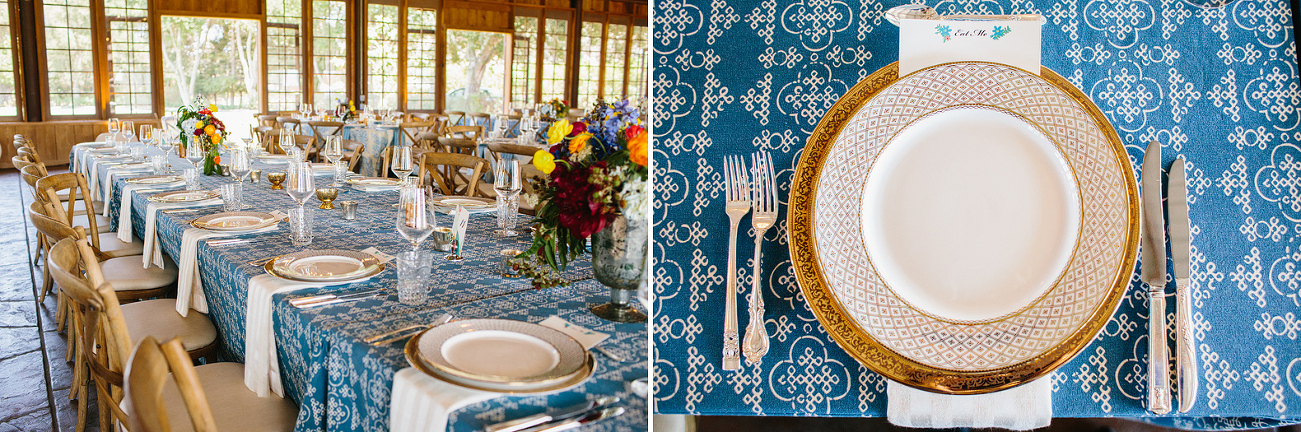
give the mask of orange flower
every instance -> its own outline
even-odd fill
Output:
[[[630,153],[630,160],[640,165],[644,166],[648,166],[648,135],[644,130],[627,142]]]
[[[587,147],[587,140],[594,136],[590,133],[584,132],[572,138],[568,144],[568,148],[571,153],[578,153]]]
[[[215,126],[210,124],[203,128],[205,129],[204,130],[205,134],[210,135],[210,136],[215,134],[216,130]]]
[[[220,144],[222,140],[222,139],[221,135],[214,134],[209,137],[209,138],[212,144]]]

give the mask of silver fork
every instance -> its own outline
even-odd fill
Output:
[[[776,221],[777,207],[776,188],[770,155],[763,150],[752,155],[752,168],[753,176],[751,205],[754,211],[752,215],[752,226],[755,232],[755,244],[753,264],[753,282],[750,296],[749,319],[743,342],[743,351],[747,365],[757,365],[769,349],[769,336],[766,330],[763,316],[765,311],[761,288],[762,252],[761,248],[765,233]]]
[[[740,366],[739,342],[736,303],[737,290],[736,271],[736,245],[738,228],[742,217],[750,211],[749,194],[749,182],[743,157],[733,155],[725,158],[724,170],[726,202],[725,211],[730,221],[730,230],[729,243],[723,350],[723,370],[738,370]]]

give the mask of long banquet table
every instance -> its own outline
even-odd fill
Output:
[[[492,272],[503,248],[525,249],[528,239],[500,240],[488,234],[496,227],[493,214],[471,216],[465,260],[458,263],[445,261],[436,253],[430,296],[417,306],[397,302],[395,265],[373,279],[349,285],[307,289],[275,294],[273,323],[285,395],[300,405],[297,431],[342,430],[388,431],[390,398],[394,373],[408,366],[401,343],[373,347],[361,339],[416,323],[428,323],[447,312],[458,318],[501,318],[537,322],[553,315],[612,336],[601,345],[627,359],[622,363],[595,352],[596,368],[591,379],[571,390],[543,396],[501,396],[451,413],[448,431],[479,430],[488,424],[573,404],[602,395],[618,395],[629,411],[617,418],[592,424],[584,430],[603,431],[646,430],[646,400],[632,393],[626,383],[647,375],[647,333],[645,324],[615,324],[593,316],[586,307],[608,300],[609,290],[591,278],[590,260],[577,262],[564,274],[576,283],[566,287],[535,291],[527,280],[500,277]],[[198,262],[211,317],[228,361],[244,361],[248,279],[266,272],[248,261],[303,249],[289,244],[286,222],[274,232],[248,236],[255,242],[215,247],[199,242]],[[342,186],[338,199],[360,202],[356,220],[343,220],[341,210],[315,210],[315,237],[309,248],[365,249],[372,246],[393,255],[410,247],[395,231],[397,192],[365,192]],[[157,233],[163,252],[174,259],[179,256],[181,235],[195,217],[221,210],[210,206],[198,212],[171,214],[158,212]],[[359,301],[306,309],[289,306],[287,299],[322,293],[344,293],[372,287],[389,287],[383,295]],[[265,180],[244,185],[244,201],[257,211],[287,210],[295,205],[283,191],[272,191]],[[131,192],[133,234],[143,236],[148,194]],[[130,175],[112,179],[111,220],[116,223],[125,181]],[[201,188],[211,190],[233,178],[200,176]],[[171,165],[177,169],[189,168],[189,162],[171,155]],[[253,164],[267,173],[284,169],[284,165]],[[317,187],[325,187],[331,177],[316,176]],[[86,148],[78,146],[70,157],[78,158]],[[107,182],[107,170],[98,170],[100,181]],[[439,224],[447,225],[448,216],[439,214]],[[148,154],[161,154],[157,148],[146,148]],[[78,171],[90,172],[86,163]],[[319,206],[314,197],[308,206]]]
[[[1182,1],[1035,1],[927,2],[942,14],[1044,14],[1042,63],[1082,89],[1112,122],[1136,166],[1149,139],[1163,142],[1165,167],[1180,155],[1188,161],[1192,250],[1192,291],[1200,389],[1193,411],[1159,418],[1145,410],[1149,302],[1136,272],[1118,310],[1093,342],[1051,375],[1054,415],[1061,417],[1142,417],[1157,423],[1207,429],[1257,427],[1301,421],[1301,302],[1301,150],[1298,146],[1298,74],[1290,3],[1279,0],[1238,0],[1221,9],[1201,9]],[[783,202],[806,139],[836,99],[869,74],[897,60],[899,29],[884,19],[884,11],[903,2],[669,0],[656,3],[654,50],[657,57],[676,60],[655,64],[654,124],[656,297],[654,394],[657,412],[711,415],[885,416],[886,380],[851,358],[831,338],[805,302],[791,267],[785,205],[781,205],[777,227],[767,232],[761,277],[771,347],[761,366],[723,372],[721,365],[728,220],[724,213],[722,157],[764,149],[772,152]],[[742,221],[737,258],[742,292],[750,290],[750,217]],[[742,328],[748,319],[744,294],[737,296]],[[1173,324],[1172,295],[1166,321]]]

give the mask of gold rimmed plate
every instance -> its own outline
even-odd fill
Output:
[[[386,266],[373,255],[363,251],[333,250],[308,250],[282,255],[266,263],[264,267],[269,274],[285,279],[312,282],[353,282],[365,279],[382,272]]]
[[[215,231],[227,231],[234,232],[258,230],[277,224],[280,220],[273,215],[265,212],[236,211],[212,214],[197,218],[191,222],[193,227]]]
[[[147,198],[150,201],[160,203],[183,203],[203,201],[220,197],[219,193],[213,191],[203,190],[190,191],[181,191],[167,192],[154,195]]]
[[[401,181],[394,179],[379,177],[353,177],[347,180],[347,183],[358,189],[365,191],[380,191],[397,190],[401,185]]]
[[[125,180],[126,183],[131,184],[167,184],[180,182],[184,180],[179,176],[171,175],[153,175],[149,176],[137,177]]]
[[[511,394],[544,394],[567,390],[585,382],[594,373],[595,365],[594,358],[575,341],[562,333],[540,326],[519,321],[490,319],[472,319],[435,326],[418,334],[406,343],[405,352],[408,363],[430,376],[459,386],[480,390]],[[529,325],[549,330],[555,334],[538,331]],[[523,358],[530,361],[515,361]]]
[[[428,203],[440,212],[449,213],[455,210],[457,206],[461,206],[470,214],[476,214],[496,211],[496,204],[495,200],[479,197],[449,196],[433,197]]]
[[[842,348],[870,369],[910,386],[940,393],[977,394],[1009,388],[1041,377],[1076,355],[1109,320],[1125,290],[1135,263],[1138,234],[1137,188],[1125,149],[1108,121],[1084,94],[1048,68],[1038,75],[1005,65],[974,62],[937,65],[900,78],[895,64],[877,71],[841,97],[811,134],[793,178],[790,199],[791,253],[800,287],[819,321]]]

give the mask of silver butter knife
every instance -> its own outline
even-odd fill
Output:
[[[1198,390],[1198,371],[1192,320],[1192,306],[1189,282],[1190,278],[1190,224],[1186,183],[1185,160],[1180,156],[1172,165],[1168,181],[1168,198],[1170,251],[1176,288],[1176,375],[1179,385],[1179,412],[1188,412],[1193,406]]]
[[[596,409],[619,402],[620,398],[612,396],[607,396],[562,409],[553,414],[541,413],[495,424],[485,427],[485,432],[515,432],[553,421],[565,420],[579,416]]]
[[[385,290],[382,288],[376,288],[356,292],[348,294],[327,294],[298,298],[289,301],[292,306],[301,308],[303,307],[314,306],[321,303],[337,300],[359,299],[374,296]]]
[[[590,423],[617,416],[623,414],[626,408],[620,406],[589,411],[580,417],[547,423],[533,428],[523,430],[522,432],[555,432],[574,429],[578,428]]]
[[[1148,286],[1149,312],[1148,410],[1157,414],[1166,414],[1171,411],[1170,390],[1165,312],[1164,288],[1166,275],[1165,240],[1161,185],[1162,164],[1161,144],[1153,139],[1144,156],[1142,175],[1142,211],[1143,215],[1142,268],[1142,278]]]

